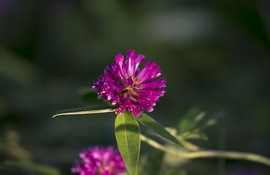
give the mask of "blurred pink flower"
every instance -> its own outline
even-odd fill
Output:
[[[82,160],[81,162],[77,162],[71,170],[75,175],[122,175],[124,174],[126,170],[124,162],[119,152],[110,147],[105,148],[103,147],[98,146],[96,147],[89,148],[84,151],[80,153],[80,157]]]

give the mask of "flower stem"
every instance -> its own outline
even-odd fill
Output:
[[[141,140],[153,147],[157,149],[161,150],[167,153],[180,157],[188,159],[207,158],[223,158],[234,159],[238,159],[260,163],[265,165],[270,166],[270,159],[266,157],[259,155],[251,153],[238,152],[228,151],[219,151],[213,150],[203,151],[183,152],[178,151],[175,149],[169,149],[155,141],[143,135],[141,135]]]

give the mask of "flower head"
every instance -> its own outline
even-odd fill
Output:
[[[124,162],[119,152],[114,150],[111,146],[106,148],[97,146],[98,147],[95,147],[89,148],[84,151],[80,153],[80,157],[82,160],[82,162],[77,162],[71,170],[75,175],[123,175],[126,170]]]
[[[110,101],[111,101],[112,105],[117,105],[116,114],[122,113],[126,110],[137,117],[141,117],[141,112],[145,110],[149,112],[153,111],[153,106],[155,106],[160,97],[164,95],[166,84],[165,86],[166,81],[164,78],[156,79],[161,75],[159,66],[155,62],[146,60],[144,55],[140,54],[137,55],[134,50],[129,50],[127,53],[126,58],[121,54],[115,55],[115,63],[107,67],[104,71],[103,75],[94,83],[93,88],[98,90],[98,95]]]

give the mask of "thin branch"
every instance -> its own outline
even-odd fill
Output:
[[[213,150],[205,151],[183,152],[178,151],[175,149],[169,149],[155,141],[143,135],[141,135],[141,140],[145,142],[151,146],[155,148],[163,151],[176,156],[188,159],[205,158],[223,158],[234,159],[238,159],[260,163],[265,165],[270,166],[270,159],[266,157],[259,155],[251,153],[238,152],[228,151],[217,151]]]

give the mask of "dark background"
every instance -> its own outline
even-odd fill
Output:
[[[113,125],[115,115],[109,114],[50,119],[57,110],[92,105],[95,101],[83,97],[106,66],[112,63],[115,55],[121,52],[125,54],[128,49],[133,49],[159,64],[162,70],[162,76],[168,80],[166,95],[162,98],[151,115],[164,125],[174,127],[184,114],[194,107],[199,108],[211,114],[223,114],[217,126],[208,129],[209,141],[198,143],[207,149],[221,149],[257,153],[270,157],[270,106],[270,41],[269,37],[270,27],[270,1],[234,0],[205,1],[193,0],[142,0],[134,1],[114,0],[0,0],[0,116],[1,160],[13,159],[20,160],[30,160],[58,168],[65,174],[70,174],[70,168],[83,148],[95,145],[115,145]],[[230,174],[239,170],[251,170],[254,175],[269,174],[269,168],[255,163],[229,160],[222,164],[216,159],[203,159],[193,161],[179,168],[187,171],[190,175]],[[146,153],[147,147],[144,143],[142,153]]]

